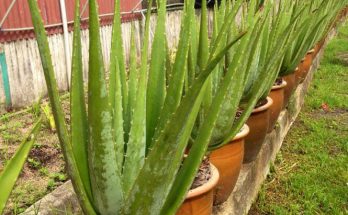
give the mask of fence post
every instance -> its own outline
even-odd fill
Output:
[[[60,10],[62,19],[63,27],[64,46],[65,54],[66,72],[67,77],[67,81],[68,91],[70,88],[70,79],[71,67],[70,69],[71,63],[69,41],[69,35],[68,28],[66,11],[65,0],[60,0]]]
[[[10,86],[8,74],[8,70],[6,62],[6,57],[4,51],[3,45],[1,43],[0,46],[0,71],[2,75],[2,79],[4,87],[5,95],[5,104],[6,109],[10,109],[12,105],[11,96]]]

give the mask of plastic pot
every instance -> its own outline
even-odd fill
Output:
[[[220,178],[215,190],[215,197],[214,204],[220,204],[226,201],[232,192],[235,186],[242,166],[244,154],[244,140],[249,132],[249,128],[246,124],[242,129],[231,142],[218,149],[211,152],[210,157],[210,161],[218,170],[220,174]]]

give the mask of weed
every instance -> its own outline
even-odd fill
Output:
[[[31,168],[35,169],[39,169],[39,168],[41,165],[41,163],[37,160],[34,158],[28,158],[28,164]]]

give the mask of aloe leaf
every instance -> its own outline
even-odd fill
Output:
[[[105,78],[105,74],[100,41],[99,28],[98,6],[96,0],[90,0],[89,5],[90,18],[89,21],[90,26],[89,31],[90,36],[89,57],[90,55],[89,64],[88,99],[88,113],[90,140],[89,139],[90,146],[88,151],[90,160],[89,165],[93,196],[97,211],[102,214],[112,214],[120,208],[123,201],[123,196],[121,178],[119,172],[114,145],[112,125],[112,111],[110,107],[108,93]]]
[[[167,93],[165,100],[156,129],[153,139],[157,139],[162,132],[162,130],[167,122],[178,107],[181,100],[183,89],[184,84],[185,76],[189,47],[189,42],[191,34],[191,24],[194,17],[194,10],[186,6],[194,4],[191,2],[187,2],[184,9],[183,19],[179,38],[180,38],[177,50],[175,61],[171,73],[172,75],[168,81]]]
[[[176,172],[178,171],[189,136],[193,126],[197,105],[199,106],[200,94],[203,86],[207,78],[214,68],[221,60],[230,47],[238,41],[244,34],[241,34],[209,63],[207,69],[201,72],[191,87],[191,88],[182,100],[179,107],[175,112],[171,119],[166,125],[160,136],[155,140],[153,147],[157,150],[150,150],[144,165],[140,172],[134,185],[127,199],[123,212],[126,214],[146,214],[150,213],[157,214],[159,213],[170,190],[170,188],[175,179]],[[193,7],[193,5],[188,6]],[[191,17],[183,16],[189,18]]]
[[[166,94],[166,58],[164,57],[166,54],[166,35],[165,33],[166,29],[165,25],[166,21],[166,0],[158,0],[158,12],[157,23],[152,46],[152,51],[151,56],[149,73],[148,78],[148,83],[146,99],[146,133],[147,143],[150,143],[155,131],[155,128],[158,122],[165,98]]]
[[[81,206],[83,210],[86,214],[95,214],[93,206],[89,199],[79,172],[76,161],[74,157],[73,151],[68,132],[67,126],[65,121],[64,114],[61,104],[60,100],[56,81],[50,52],[47,38],[43,22],[40,13],[37,1],[35,0],[28,0],[31,15],[38,46],[40,52],[40,56],[45,78],[49,97],[55,121],[57,126],[57,130],[58,136],[65,160],[66,161],[67,171],[72,181],[75,191],[76,192]]]
[[[236,99],[232,101],[236,107],[239,102],[238,98],[242,97],[237,94],[241,94],[240,90],[243,86],[243,80],[240,80],[239,76],[240,75],[238,70],[231,68],[226,74],[220,86],[215,97],[204,121],[202,126],[198,132],[198,135],[191,148],[187,158],[185,158],[183,165],[180,170],[172,187],[170,193],[168,197],[165,205],[162,211],[167,214],[174,214],[184,200],[185,199],[185,195],[190,187],[199,167],[202,160],[208,147],[217,120],[222,107],[226,99],[232,91],[234,95],[230,96]],[[231,82],[235,80],[239,80],[233,84]]]
[[[120,175],[122,174],[124,158],[124,148],[125,144],[124,140],[123,113],[123,109],[121,101],[122,101],[122,87],[118,61],[116,58],[115,66],[116,68],[115,73],[116,71],[115,84],[115,91],[114,95],[115,97],[115,101],[119,101],[120,102],[115,102],[113,118],[112,123],[113,123],[114,143],[114,149],[116,154],[116,158],[118,173]]]
[[[168,83],[169,78],[170,79],[171,79],[172,73],[172,66],[171,51],[169,49],[167,39],[166,42],[166,87]]]
[[[187,67],[188,73],[188,84],[190,87],[193,82],[195,77],[196,77],[197,63],[198,49],[199,35],[198,30],[199,32],[199,28],[197,30],[197,27],[199,27],[197,20],[195,19],[193,19],[192,32],[191,30],[190,44],[188,56],[188,69]]]
[[[130,192],[122,213],[129,214],[158,214],[164,204],[165,198],[175,177],[175,174],[180,165],[183,152],[192,128],[190,129],[194,122],[192,122],[195,117],[192,116],[192,104],[195,104],[201,88],[195,88],[196,96],[187,96],[186,98],[190,99],[190,103],[185,106],[186,110],[184,112],[182,107],[180,111],[175,111],[173,117],[170,113],[171,119],[167,125],[166,123],[165,131],[160,132],[159,138],[156,138],[152,147],[157,149],[155,150],[150,150],[145,163],[138,176]],[[186,58],[188,50],[187,39],[189,40],[191,23],[194,17],[193,2],[185,3],[184,16],[178,51],[175,64],[173,69],[173,79],[181,79],[174,71],[181,72],[184,71],[178,71],[181,65],[184,69],[185,58],[183,62],[178,62],[178,60],[184,57]],[[168,94],[170,92],[177,94],[172,88],[172,91],[168,90]],[[176,118],[181,118],[181,120],[176,120]],[[152,186],[151,184],[156,184],[156,186]],[[204,82],[204,79],[200,81]],[[150,178],[153,180],[148,180]]]
[[[226,19],[227,18],[226,15],[226,11],[228,8],[226,5],[226,0],[221,0],[221,1],[220,5],[216,4],[216,5],[218,8],[219,13],[218,14],[218,29],[220,30],[222,25]]]
[[[128,194],[133,185],[135,180],[139,173],[139,172],[143,165],[146,153],[146,106],[147,98],[146,100],[147,87],[148,83],[147,82],[148,71],[147,61],[148,57],[149,35],[149,28],[150,12],[147,15],[145,27],[145,33],[140,71],[136,95],[137,101],[134,107],[134,111],[132,115],[130,132],[129,135],[129,140],[127,146],[124,164],[123,178],[124,186],[124,190],[126,194]],[[150,2],[148,11],[152,11],[150,10],[152,2]]]
[[[291,68],[295,68],[296,66],[305,55],[310,48],[314,45],[315,41],[316,34],[318,33],[318,29],[320,25],[325,19],[325,17],[323,17],[314,25],[309,29],[313,29],[310,31],[307,30],[307,34],[303,39],[299,46],[295,49],[298,50],[294,52],[293,60],[289,67]]]
[[[185,76],[185,69],[187,61],[189,47],[189,43],[186,41],[189,41],[191,33],[190,24],[194,18],[193,15],[184,15],[183,23],[181,26],[179,45],[178,46],[174,64],[172,70],[171,74],[172,74],[171,78],[169,81],[169,85],[167,88],[167,93],[163,108],[154,137],[158,137],[161,131],[165,124],[177,108],[181,99],[184,84]],[[186,10],[191,11],[191,9],[186,7],[185,10]],[[187,14],[187,11],[185,11],[184,14]],[[193,4],[190,2],[186,4]]]
[[[128,88],[126,78],[126,71],[124,55],[123,41],[122,36],[120,4],[120,0],[115,0],[114,15],[113,23],[112,36],[111,46],[110,61],[110,67],[109,71],[110,73],[109,96],[110,94],[111,108],[115,107],[115,102],[121,102],[113,100],[116,99],[114,95],[116,92],[115,88],[116,66],[116,58],[119,65],[119,69],[121,81],[122,97],[123,116],[124,124],[125,138],[127,142],[130,124],[126,122],[130,122],[128,108]]]
[[[278,50],[278,55],[273,55],[269,58],[268,58],[266,62],[262,68],[260,68],[261,73],[257,82],[253,86],[251,96],[248,101],[242,114],[238,120],[233,124],[233,127],[226,136],[225,141],[221,144],[227,144],[237,133],[242,127],[247,119],[250,115],[260,97],[264,94],[264,92],[268,90],[267,88],[270,87],[270,83],[274,84],[274,80],[278,72],[281,65],[286,48],[289,43],[289,38],[295,26],[290,25],[283,33],[279,35],[278,39],[276,41],[272,41],[279,45],[277,46],[270,46],[274,48],[269,50],[270,53],[274,53]],[[220,145],[211,147],[211,149],[214,149]]]
[[[130,50],[130,62],[129,71],[128,90],[128,111],[130,114],[130,119],[134,118],[133,117],[134,108],[137,100],[137,95],[138,82],[139,76],[137,68],[137,51],[135,41],[135,35],[134,23],[132,23],[131,41]]]
[[[234,119],[237,111],[240,100],[242,98],[243,92],[245,85],[245,80],[248,74],[252,73],[251,69],[255,69],[251,65],[253,64],[255,59],[258,59],[257,53],[258,45],[261,33],[265,22],[264,21],[260,23],[260,19],[257,18],[257,22],[255,22],[254,29],[251,29],[250,34],[244,37],[239,48],[239,55],[234,58],[228,70],[232,70],[235,74],[238,70],[238,79],[234,80],[231,87],[240,86],[237,88],[229,89],[222,106],[214,127],[212,139],[211,144],[215,146],[220,143],[220,147],[223,146],[220,142],[223,142],[225,137],[231,129],[233,124]]]
[[[92,194],[90,180],[89,175],[87,150],[88,146],[88,124],[85,98],[84,95],[84,90],[82,64],[82,51],[81,42],[80,19],[80,0],[76,0],[75,5],[74,32],[73,41],[72,59],[71,80],[71,95],[70,99],[71,119],[71,142],[74,155],[75,159],[79,161],[77,164],[82,181],[89,198],[92,199]]]
[[[231,23],[234,21],[237,14],[243,2],[243,0],[237,0],[235,3],[234,7],[232,9],[229,13],[226,19],[227,19],[221,27],[220,31],[217,37],[214,41],[211,42],[211,49],[209,58],[210,60],[214,57],[215,57],[221,47],[223,43],[221,42],[225,37],[229,31],[230,26],[231,28]]]
[[[263,67],[268,56],[267,55],[269,49],[270,37],[270,31],[272,24],[272,18],[273,14],[268,15],[269,19],[270,20],[266,21],[265,26],[262,33],[260,49],[259,60],[259,65],[261,68]]]
[[[6,165],[3,170],[0,174],[0,186],[1,190],[0,197],[0,214],[2,214],[5,207],[6,203],[19,176],[25,162],[39,132],[41,127],[41,123],[42,119],[40,117],[35,124],[32,130],[27,134],[25,138],[20,145],[19,148],[13,157],[9,161]]]
[[[246,46],[246,50],[244,51],[246,58],[246,64],[241,63],[238,65],[246,65],[245,69],[248,71],[244,77],[245,82],[245,86],[244,91],[243,100],[247,100],[250,96],[252,85],[258,80],[259,72],[260,74],[259,68],[261,68],[264,63],[261,54],[267,55],[267,51],[268,47],[267,47],[269,36],[268,37],[269,30],[264,27],[268,20],[269,22],[268,15],[269,10],[265,11],[265,16],[262,20],[258,19],[250,36],[250,39]],[[266,43],[264,44],[260,44],[260,39],[261,35],[264,37],[261,41]],[[241,70],[245,67],[242,66]]]
[[[207,53],[209,53],[209,48],[208,29],[208,19],[207,8],[206,4],[207,4],[206,0],[201,0],[201,6],[202,4],[201,12],[200,31],[199,43],[198,50],[198,58],[197,56],[198,61],[198,65],[201,70],[203,70],[204,69],[206,64],[207,64],[208,58],[209,57]]]
[[[205,68],[208,61],[209,55],[208,57],[209,49],[208,27],[207,1],[206,0],[202,0],[201,3],[202,6],[201,9],[200,35],[199,39],[198,54],[197,58],[198,60],[198,66],[200,71],[201,71]],[[206,112],[212,101],[212,76],[209,76],[208,80],[207,81],[204,94],[205,94],[202,104],[202,108],[200,112],[200,118],[204,118]]]

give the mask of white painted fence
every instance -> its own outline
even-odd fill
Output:
[[[13,107],[21,107],[29,105],[36,101],[42,96],[46,95],[47,91],[41,64],[37,43],[35,39],[26,39],[2,44],[6,57],[11,93],[12,103]],[[69,81],[70,74],[67,74],[66,67],[71,65],[65,65],[65,55],[63,34],[49,35],[49,44],[59,89],[61,91],[67,91],[69,87]],[[170,48],[177,45],[179,30],[180,32],[181,15],[181,11],[168,12],[167,19],[167,37]],[[109,65],[109,55],[110,51],[112,26],[103,26],[101,29],[101,36],[103,53],[104,57],[105,65]],[[89,41],[88,30],[82,30],[83,65],[85,78],[87,77],[88,65],[88,47]],[[131,31],[131,23],[123,23],[122,27],[124,43],[124,48],[127,56],[129,52]],[[143,21],[135,21],[135,33],[139,54],[139,50],[143,25]],[[5,98],[2,80],[0,72],[0,109],[4,102]],[[152,15],[152,32],[154,29],[156,16]],[[72,45],[73,34],[70,32],[69,37],[70,45]]]

